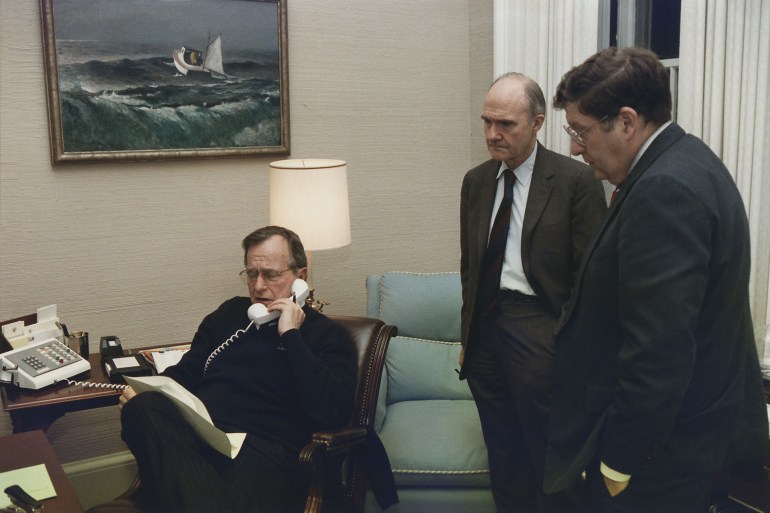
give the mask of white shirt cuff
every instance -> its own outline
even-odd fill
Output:
[[[600,470],[603,475],[612,481],[623,482],[630,481],[631,475],[621,473],[607,466],[604,462],[600,462]]]

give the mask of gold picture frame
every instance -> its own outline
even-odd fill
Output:
[[[153,0],[40,0],[52,164],[76,162],[164,160],[281,155],[290,153],[286,0],[178,0],[170,3]]]

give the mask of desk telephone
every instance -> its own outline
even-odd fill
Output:
[[[244,333],[254,324],[258,331],[261,326],[270,323],[280,317],[281,311],[275,311],[269,312],[266,306],[260,303],[255,303],[250,306],[247,312],[248,317],[251,321],[245,329],[239,329],[229,338],[214,350],[207,359],[204,366],[204,374],[205,374],[212,360],[215,358],[239,336]],[[309,293],[309,288],[306,282],[301,279],[296,279],[293,283],[291,288],[293,301],[300,305],[304,305]]]
[[[9,351],[0,355],[2,366],[3,381],[26,389],[39,389],[91,369],[89,362],[55,338],[50,338],[30,343],[23,347]]]

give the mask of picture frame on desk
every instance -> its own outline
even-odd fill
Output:
[[[92,0],[40,0],[52,163],[216,158],[289,154],[290,150],[286,0],[196,0],[111,2],[95,4]]]

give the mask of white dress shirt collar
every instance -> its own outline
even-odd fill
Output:
[[[523,185],[528,189],[529,183],[531,180],[538,147],[536,143],[533,150],[527,159],[520,165],[516,169],[512,170],[518,182]],[[497,174],[497,179],[499,179],[505,169],[509,169],[509,166],[503,161],[501,164]]]

